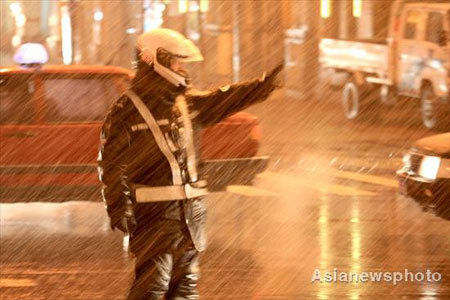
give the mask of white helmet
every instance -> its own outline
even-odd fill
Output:
[[[153,64],[154,69],[157,73],[176,86],[180,85],[184,86],[188,86],[188,77],[186,73],[176,72],[170,68],[172,58],[176,58],[182,62],[187,62],[202,61],[203,57],[197,46],[191,41],[178,32],[170,29],[154,29],[139,36],[137,40],[137,49],[139,52],[140,58],[149,65]]]

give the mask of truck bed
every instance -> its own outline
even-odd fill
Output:
[[[388,73],[388,46],[386,40],[375,40],[371,39],[363,40],[364,39],[354,40],[322,39],[319,46],[320,56],[319,60],[322,67],[327,68],[331,68],[339,70],[356,71],[360,71],[366,73],[375,73],[382,77]]]

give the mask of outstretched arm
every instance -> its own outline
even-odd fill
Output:
[[[186,96],[192,110],[198,112],[196,119],[201,123],[205,125],[210,125],[219,122],[225,118],[250,106],[266,99],[277,86],[275,82],[277,76],[284,66],[279,64],[269,75],[259,79],[247,82],[235,84],[210,91],[194,93],[196,92],[187,93]]]

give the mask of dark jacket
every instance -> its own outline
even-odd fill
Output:
[[[205,209],[201,199],[191,199],[180,201],[155,202],[142,204],[135,201],[130,183],[152,186],[167,186],[173,184],[170,166],[167,160],[158,147],[150,130],[145,126],[145,122],[129,98],[123,94],[112,106],[103,125],[101,133],[101,146],[98,159],[100,178],[103,184],[102,195],[113,226],[119,221],[124,214],[128,203],[136,210],[140,210],[137,221],[155,223],[155,225],[162,220],[182,220],[186,223],[195,246],[200,252],[205,248],[204,233]],[[174,125],[178,116],[174,111],[174,100],[177,95],[184,94],[186,98],[194,127],[211,125],[259,101],[266,99],[274,89],[273,78],[269,77],[262,81],[256,80],[206,92],[195,92],[175,87],[160,76],[150,67],[141,63],[130,88],[141,98],[157,121],[167,119],[170,123],[159,125],[164,134],[173,135]],[[181,158],[180,165],[184,164],[182,156],[176,156]]]

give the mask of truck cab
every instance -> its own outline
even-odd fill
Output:
[[[449,69],[450,61],[450,25],[450,3],[410,3],[405,5],[401,13],[400,22],[401,26],[395,37],[397,45],[396,66],[395,78],[398,94],[406,96],[420,98],[423,124],[429,128],[433,128],[440,121],[438,117],[446,117],[439,112],[448,113],[449,99],[450,73]]]

